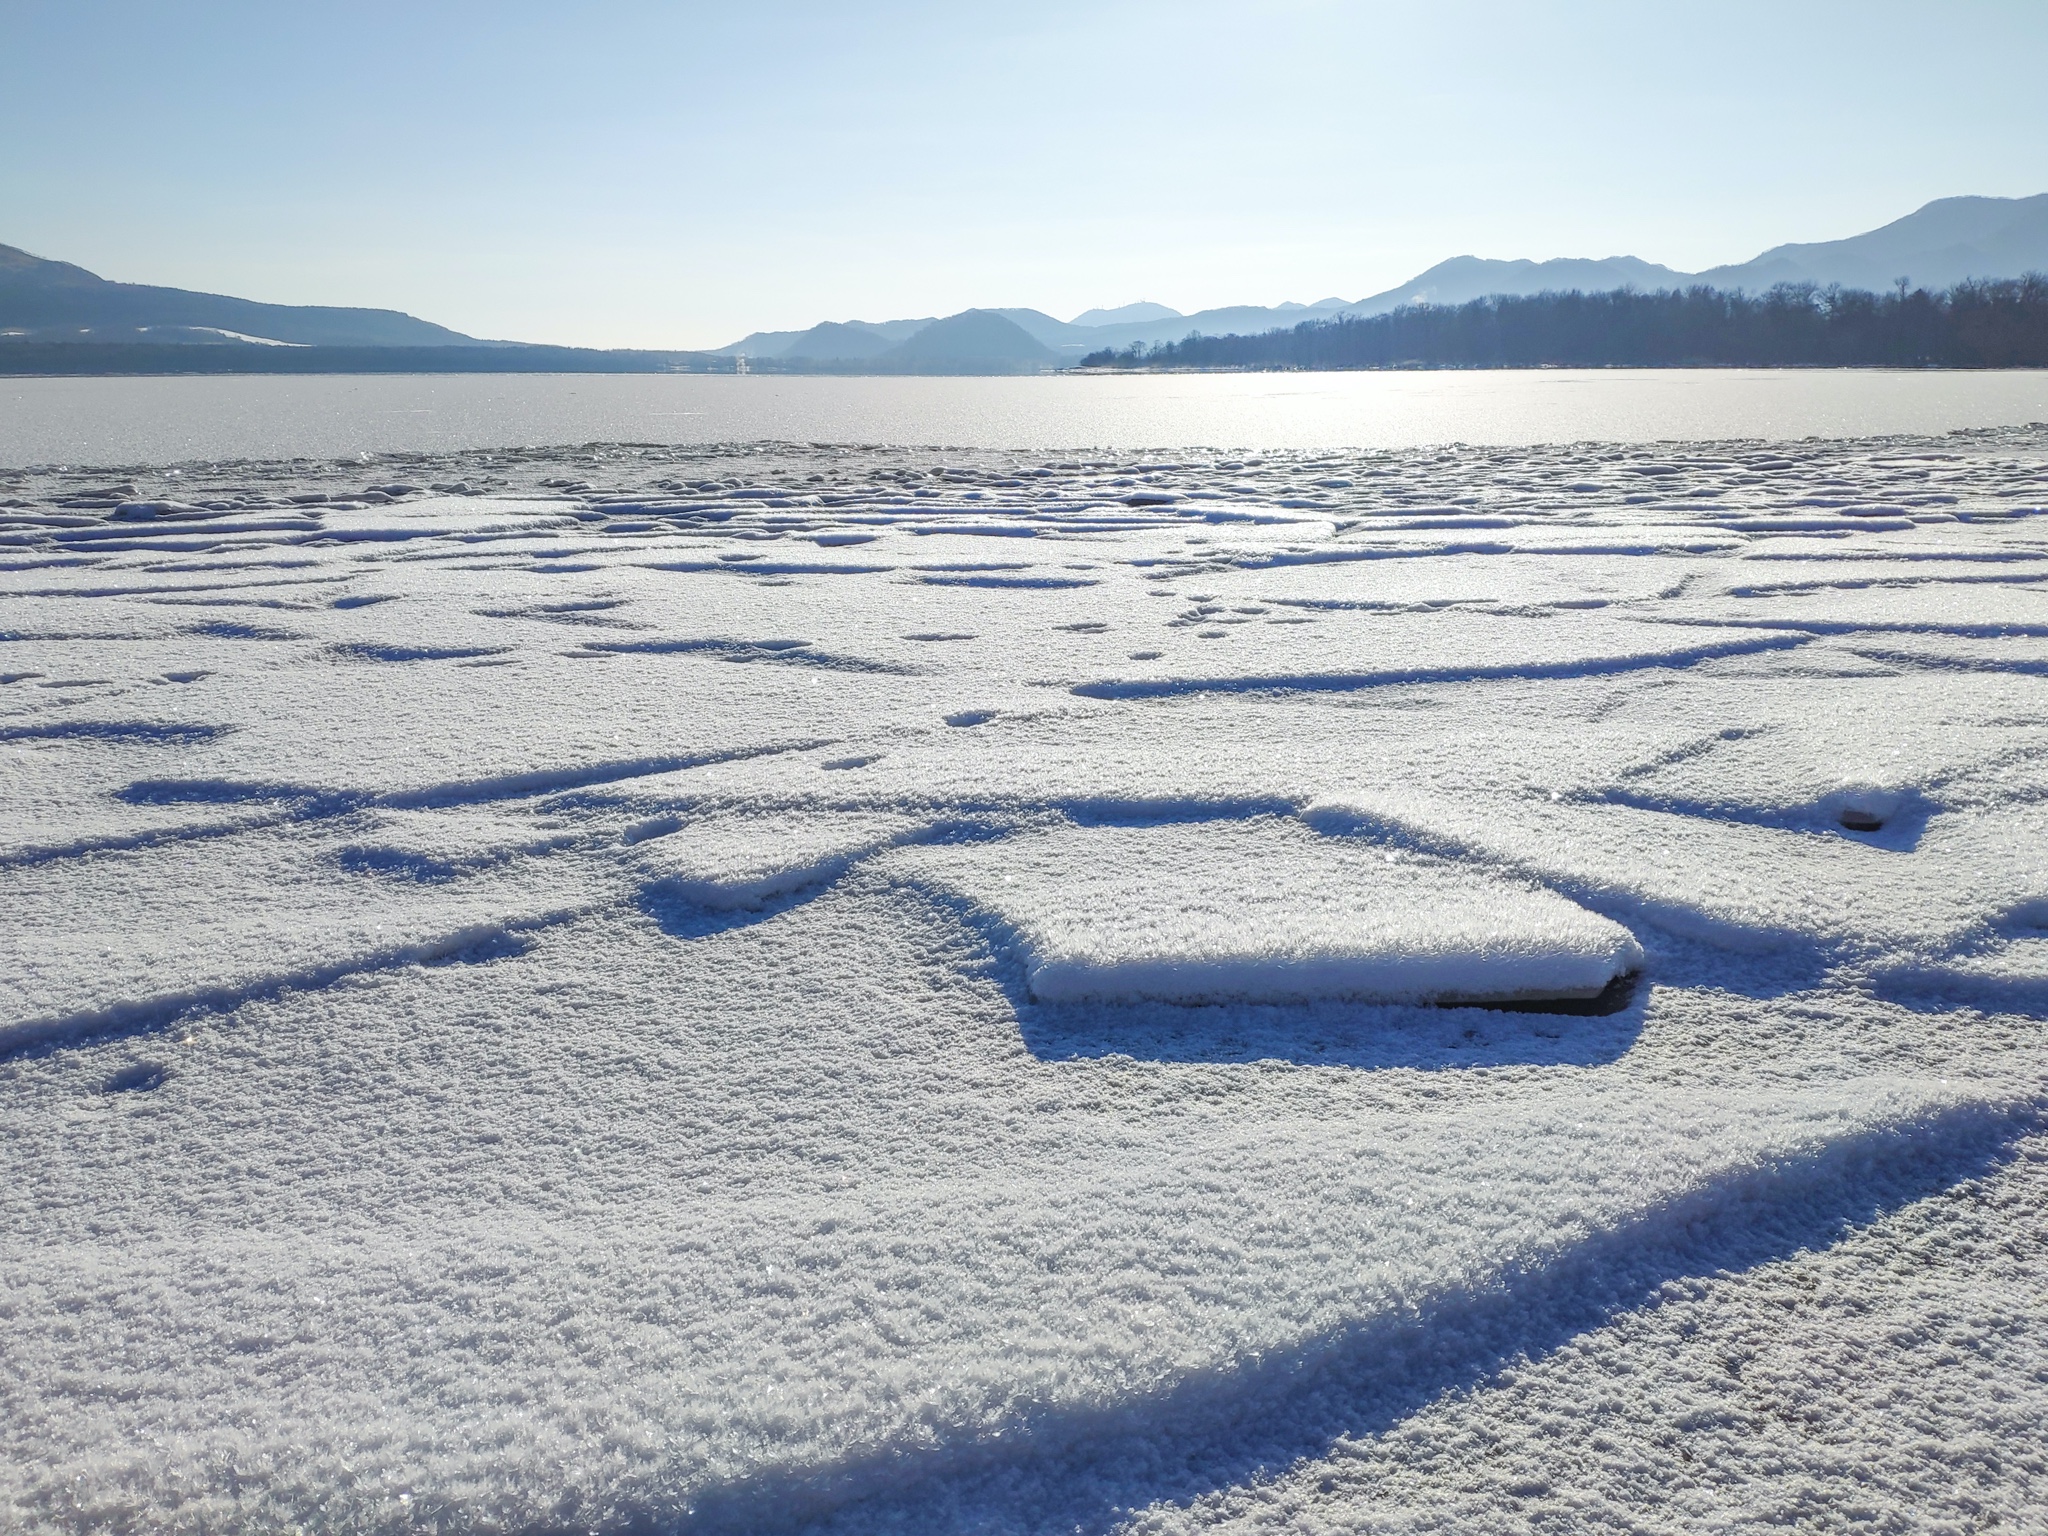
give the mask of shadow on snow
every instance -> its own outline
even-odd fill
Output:
[[[2038,1128],[2038,1112],[1973,1105],[1909,1125],[1878,1128],[1729,1180],[1541,1259],[1436,1297],[1411,1311],[1362,1319],[1327,1335],[1186,1380],[1162,1394],[1106,1406],[1046,1408],[1020,1417],[996,1436],[956,1435],[919,1450],[883,1449],[818,1470],[769,1474],[701,1494],[689,1508],[628,1517],[629,1531],[955,1529],[1106,1533],[1146,1504],[1181,1504],[1326,1454],[1337,1440],[1382,1435],[1448,1393],[1483,1388],[1499,1371],[1539,1358],[1626,1312],[1658,1304],[1667,1289],[1733,1274],[1832,1245],[1858,1226],[1996,1168],[2018,1138]]]

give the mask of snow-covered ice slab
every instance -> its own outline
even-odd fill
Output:
[[[1410,1003],[1549,1002],[1591,999],[1642,963],[1642,950],[1626,929],[1546,890],[1445,861],[1416,859],[1318,837],[1301,826],[1266,818],[1243,824],[1195,823],[1144,828],[1080,827],[1014,838],[999,844],[925,849],[899,856],[894,863],[994,914],[1017,937],[1032,994],[1043,1001],[1294,1002],[1334,998]]]

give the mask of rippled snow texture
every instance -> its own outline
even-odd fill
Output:
[[[2043,1508],[2039,1113],[2048,1054],[2048,431],[1857,442],[1078,458],[817,447],[570,449],[346,462],[0,473],[0,1525],[29,1532],[355,1530],[1674,1530],[1747,1520],[2027,1526]]]

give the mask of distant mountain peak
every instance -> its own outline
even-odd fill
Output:
[[[1182,313],[1165,305],[1150,301],[1139,301],[1112,308],[1094,308],[1077,315],[1069,324],[1082,327],[1138,322],[1172,320],[1183,318]]]
[[[897,342],[877,327],[857,322],[824,322],[803,333],[781,350],[778,355],[785,358],[818,361],[847,361],[874,357],[889,350]]]
[[[1011,318],[995,310],[970,310],[932,322],[884,355],[886,361],[899,364],[924,363],[947,366],[972,364],[1049,365],[1057,361],[1056,355]]]
[[[1921,287],[1944,288],[1968,278],[2018,277],[2030,270],[2048,270],[2048,193],[2020,198],[1961,196],[1933,200],[1912,213],[1865,233],[1833,241],[1786,244],[1771,248],[1749,262],[1714,268],[1696,275],[1695,280],[1725,287],[1759,288],[1786,281],[1882,289],[1902,277]]]
[[[0,283],[32,285],[43,287],[77,287],[105,285],[106,280],[73,264],[41,258],[19,248],[0,244]]]

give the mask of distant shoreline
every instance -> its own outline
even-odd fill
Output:
[[[40,342],[0,342],[0,377],[141,377],[164,376],[453,374],[682,374],[733,373],[732,360],[687,352],[618,351],[542,346],[494,347],[372,347]]]
[[[1895,362],[1734,362],[1700,360],[1665,362],[1517,363],[1413,363],[1346,366],[1315,366],[1279,364],[1201,365],[1076,366],[1058,371],[1061,377],[1089,377],[1267,375],[1425,374],[1643,372],[1734,372],[1966,374],[2048,372],[2048,362],[2025,362],[2004,364],[1966,364]]]
[[[1965,281],[1941,292],[1909,288],[1903,279],[1891,293],[1785,284],[1758,295],[1696,287],[1684,290],[1579,292],[1489,296],[1458,305],[1410,304],[1381,315],[1317,319],[1256,335],[1192,335],[1178,341],[1090,353],[1078,366],[1108,370],[1360,371],[1398,369],[1688,368],[1860,367],[1979,370],[2048,367],[2048,277],[2032,275],[2015,280]]]
[[[286,358],[205,358],[208,367],[187,367],[198,358],[155,358],[123,367],[84,367],[84,360],[22,356],[40,345],[0,346],[0,379],[347,379],[351,377],[468,377],[472,375],[523,375],[527,377],[757,377],[761,379],[1113,379],[1199,375],[1331,375],[1342,373],[2042,373],[2048,362],[1740,362],[1683,359],[1676,362],[1376,362],[1372,365],[1317,367],[1280,362],[1140,363],[1136,365],[1074,365],[1065,369],[933,369],[912,373],[898,369],[752,369],[740,374],[726,358],[716,358],[722,367],[686,367],[633,360],[568,360],[523,357],[521,365],[419,356],[441,348],[394,348],[411,356],[366,358],[303,356],[303,352],[385,352],[385,348],[302,348]],[[164,352],[212,352],[196,346],[164,346]],[[89,350],[130,350],[119,343]]]
[[[500,347],[354,347],[179,344],[0,342],[0,377],[81,377],[537,374],[823,377],[995,377],[1046,376],[1071,370],[1000,362],[938,361],[923,367],[867,367],[829,362],[809,367],[778,359],[747,359],[688,352],[622,351],[536,346]]]
[[[0,340],[0,376],[70,377],[547,374],[651,374],[864,377],[1000,377],[1132,373],[1344,373],[1348,372],[1773,369],[1891,369],[1975,372],[2048,368],[2048,276],[1965,282],[1935,293],[1901,284],[1890,293],[1784,284],[1761,295],[1706,289],[1496,295],[1453,306],[1413,303],[1379,315],[1316,319],[1256,334],[1190,335],[1173,342],[1094,351],[1064,365],[1004,315],[976,310],[933,322],[910,340],[874,358],[761,358],[700,352],[489,344],[367,346],[182,342]]]
[[[490,366],[451,361],[421,366],[423,359],[379,360],[307,359],[307,365],[288,366],[285,359],[235,359],[213,366],[132,365],[128,366],[21,366],[45,360],[20,358],[15,347],[0,347],[0,379],[140,378],[475,376],[646,376],[870,379],[937,378],[1116,378],[1149,376],[1406,374],[1433,373],[1727,372],[1976,374],[2048,371],[2048,362],[1999,364],[1668,361],[1664,362],[1540,363],[1407,363],[1346,366],[1314,366],[1277,363],[1233,365],[1080,365],[1022,373],[1015,370],[958,368],[930,371],[750,368],[744,375],[730,366],[664,366],[635,363],[581,363],[534,359],[521,366]],[[165,347],[180,352],[199,348]]]

